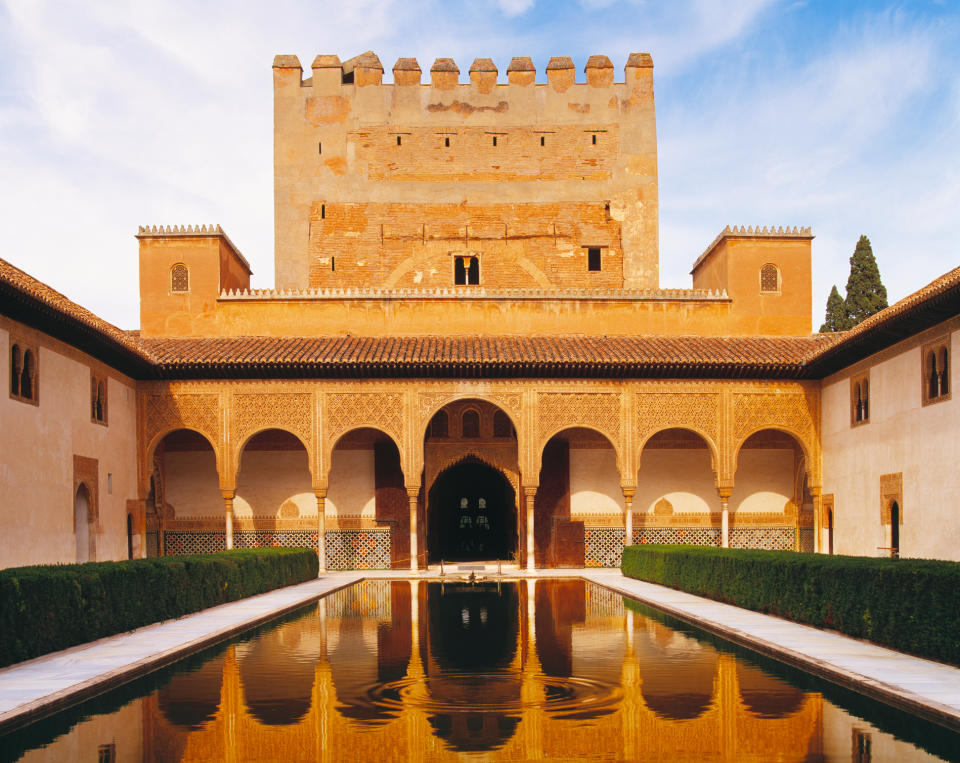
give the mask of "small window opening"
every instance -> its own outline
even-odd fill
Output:
[[[492,140],[492,144],[495,148],[497,146],[498,142],[497,136],[493,136]]]
[[[592,271],[594,272],[602,270],[601,253],[601,249],[592,247],[588,249],[588,271]]]
[[[322,204],[321,207],[321,219],[325,219],[325,204]]]
[[[454,279],[455,285],[466,285],[467,282],[465,262],[463,257],[456,257],[454,264]]]
[[[111,496],[113,492],[112,473],[108,473],[107,478],[107,491]]]
[[[932,351],[929,355],[928,393],[929,399],[936,399],[939,395],[939,381],[940,375],[937,366],[937,353]]]
[[[189,272],[187,267],[182,264],[176,264],[171,271],[171,291],[175,293],[185,293],[189,291]]]
[[[318,142],[318,154],[321,154],[322,156],[322,142]]]
[[[540,139],[540,145],[541,147],[545,146],[545,136],[541,136]]]
[[[854,382],[852,403],[853,407],[853,419],[854,423],[862,423],[869,420],[869,380],[865,377]]]
[[[597,144],[597,136],[598,135],[594,134],[592,136],[592,144],[595,145]]]
[[[127,517],[127,543],[128,559],[134,559],[133,550],[133,520],[132,515],[128,514]]]
[[[400,135],[396,136],[396,144],[397,146],[401,146],[402,144],[402,140]]]
[[[899,535],[900,513],[900,508],[898,502],[894,500],[891,505],[891,534],[890,553],[892,557],[897,558],[899,555]]]
[[[91,388],[91,416],[94,421],[100,423],[106,423],[107,408],[106,393],[106,386],[104,380],[93,378]]]
[[[869,734],[859,730],[854,730],[852,763],[871,763],[872,759],[871,738]]]
[[[112,744],[100,745],[98,748],[98,763],[116,763],[116,749],[115,744],[111,743]]]
[[[473,410],[468,410],[463,413],[461,422],[462,426],[461,430],[463,438],[475,438],[479,437],[480,421],[478,412]]]
[[[779,273],[777,267],[772,264],[766,264],[761,268],[760,275],[760,288],[761,292],[779,292]]]
[[[828,536],[828,554],[834,554],[834,515],[832,509],[828,509],[827,514]]]
[[[939,352],[940,380],[940,395],[942,396],[946,395],[950,391],[949,382],[948,352],[946,347],[942,347]]]
[[[335,256],[331,256],[330,260],[331,272],[335,272],[336,268],[335,267]]]
[[[444,137],[445,147],[449,147],[450,145],[450,138],[448,137]]]

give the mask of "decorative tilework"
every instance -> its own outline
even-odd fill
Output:
[[[360,569],[390,569],[390,529],[376,530],[342,530],[325,532],[327,568],[333,570]]]
[[[269,547],[280,547],[317,548],[317,533],[306,531],[234,531],[234,548],[243,549]]]
[[[647,544],[688,545],[709,546],[720,547],[722,543],[722,532],[720,528],[708,527],[634,527],[633,534],[633,541],[634,545]]]
[[[164,544],[166,555],[177,555],[211,553],[225,550],[225,533],[221,531],[164,531]]]
[[[800,528],[799,539],[799,551],[806,553],[814,553],[814,533],[812,528]]]
[[[624,536],[624,530],[620,528],[600,527],[587,527],[584,532],[585,542],[585,567],[619,567],[621,559]]]
[[[744,549],[781,550],[793,550],[795,546],[796,528],[788,525],[788,527],[730,527],[730,547]]]

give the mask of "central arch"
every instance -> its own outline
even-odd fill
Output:
[[[433,563],[441,561],[469,561],[503,559],[514,559],[517,551],[517,519],[515,490],[502,472],[478,459],[469,456],[442,472],[433,483],[427,498],[428,540],[428,561]]]

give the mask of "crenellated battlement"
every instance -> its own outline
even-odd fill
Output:
[[[428,83],[421,82],[422,69],[416,57],[399,57],[392,68],[394,82],[383,83],[384,67],[379,58],[372,50],[341,62],[338,56],[331,54],[318,54],[311,65],[312,76],[304,78],[301,62],[296,55],[276,55],[272,68],[290,73],[298,70],[301,76],[296,80],[300,87],[316,89],[326,95],[338,85],[398,87],[420,86],[446,90],[456,87],[505,86],[541,86],[564,92],[571,84],[584,84],[594,88],[608,88],[614,86],[614,65],[606,55],[591,55],[583,68],[585,79],[580,83],[575,82],[575,66],[571,57],[561,56],[552,57],[543,73],[547,81],[537,82],[537,71],[530,57],[521,56],[513,57],[505,71],[506,80],[498,80],[499,70],[490,58],[475,58],[468,70],[470,75],[468,83],[459,81],[461,70],[454,58],[443,57],[435,59],[429,70],[432,80]],[[645,70],[653,69],[652,56],[648,53],[631,53],[625,63],[623,84],[628,84]]]

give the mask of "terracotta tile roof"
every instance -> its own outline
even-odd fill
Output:
[[[819,348],[806,358],[813,372],[820,376],[826,375],[923,330],[960,313],[960,266],[946,273],[920,289],[870,317],[848,331],[823,335],[833,338],[829,344]]]
[[[430,336],[392,337],[327,337],[144,338],[140,340],[156,359],[160,375],[169,378],[203,375],[260,376],[405,376],[514,377],[518,376],[639,377],[799,377],[805,375],[803,360],[818,346],[832,342],[832,337],[695,337],[486,336],[452,337]]]
[[[151,364],[153,359],[147,350],[131,335],[102,319],[44,283],[36,279],[5,260],[0,259],[0,301],[3,313],[55,336],[107,361],[144,366]],[[129,372],[133,369],[121,368]]]

